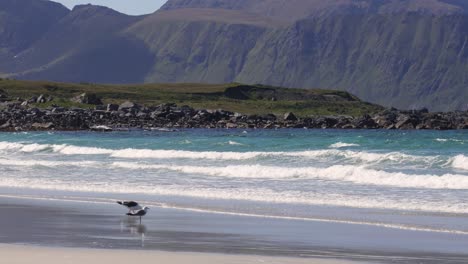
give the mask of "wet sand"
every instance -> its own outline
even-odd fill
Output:
[[[7,263],[43,263],[32,261],[43,256],[67,256],[71,259],[83,259],[76,262],[63,262],[63,258],[59,263],[84,263],[86,258],[103,261],[85,263],[115,263],[112,258],[126,263],[137,255],[149,258],[163,259],[167,257],[167,263],[197,263],[189,259],[195,258],[201,263],[262,263],[261,260],[268,259],[264,263],[328,263],[323,260],[343,261],[393,263],[468,263],[466,236],[403,231],[377,227],[369,227],[344,224],[280,220],[204,213],[164,208],[152,208],[149,215],[144,218],[141,225],[137,219],[124,216],[126,210],[115,203],[97,203],[76,201],[20,199],[2,197],[0,201],[1,214],[0,221],[0,254],[16,262]],[[23,256],[25,251],[33,253]],[[197,252],[196,254],[181,252]],[[50,264],[55,262],[43,262]]]
[[[251,264],[258,263],[281,264],[352,264],[356,262],[337,260],[309,259],[294,258],[274,257],[247,255],[236,255],[218,254],[171,252],[149,251],[121,250],[70,249],[71,248],[56,248],[44,247],[22,246],[0,245],[0,253],[2,260],[7,260],[7,264],[73,264],[77,263],[98,264],[106,263],[119,264],[138,263],[163,263],[180,264],[184,263],[197,264]]]

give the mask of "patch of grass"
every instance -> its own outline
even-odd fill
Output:
[[[322,115],[345,115],[358,116],[366,113],[371,114],[381,110],[380,106],[363,102],[356,97],[346,92],[340,91],[317,89],[306,90],[258,85],[244,85],[235,83],[227,84],[202,84],[198,83],[168,84],[115,85],[84,83],[77,84],[40,81],[28,81],[8,80],[2,79],[0,83],[0,88],[9,94],[10,98],[21,98],[26,99],[43,94],[53,96],[55,100],[42,104],[34,104],[34,106],[43,108],[52,106],[92,108],[93,106],[74,103],[69,100],[82,93],[92,93],[100,97],[105,104],[110,103],[119,104],[127,100],[146,105],[156,105],[164,103],[175,103],[179,105],[188,105],[197,109],[220,109],[247,114],[263,114],[272,113],[278,115],[282,115],[287,112],[293,112],[299,116]]]

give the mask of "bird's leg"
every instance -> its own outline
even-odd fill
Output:
[[[140,215],[140,225],[141,223],[142,217]]]

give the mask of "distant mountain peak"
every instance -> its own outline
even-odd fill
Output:
[[[90,14],[94,14],[99,13],[103,14],[116,15],[114,14],[126,15],[108,7],[98,5],[88,4],[84,4],[82,5],[76,5],[72,10],[72,12],[87,12]]]
[[[227,9],[242,10],[249,12],[275,17],[287,17],[291,20],[296,20],[305,17],[317,14],[340,12],[338,13],[348,12],[379,13],[388,14],[406,12],[416,12],[440,15],[464,12],[468,11],[468,1],[464,0],[325,0],[226,0],[169,0],[160,10],[169,10],[189,8],[204,8]]]

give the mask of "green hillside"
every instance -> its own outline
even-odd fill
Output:
[[[95,94],[102,99],[103,103],[121,103],[128,100],[145,105],[156,105],[164,103],[175,103],[179,105],[187,105],[200,109],[220,109],[247,114],[266,114],[271,113],[279,115],[292,111],[300,116],[317,115],[347,115],[358,116],[368,113],[374,113],[382,109],[382,107],[364,102],[346,92],[329,90],[311,89],[291,89],[276,87],[256,85],[228,84],[153,84],[131,85],[105,85],[85,83],[81,84],[7,80],[0,80],[0,89],[6,93],[10,99],[22,98],[26,99],[41,95],[50,96],[54,98],[51,102],[40,104],[33,104],[34,107],[49,107],[53,105],[69,107],[75,106],[82,107],[95,107],[88,105],[81,105],[70,102],[72,98],[83,93]]]
[[[171,0],[160,10],[147,16],[128,16],[105,7],[82,5],[70,10],[48,1],[24,0],[19,8],[16,4],[17,0],[2,0],[0,4],[0,33],[0,55],[0,76],[26,80],[47,80],[63,82],[82,82],[123,84],[134,83],[226,83],[265,84],[284,87],[335,89],[347,91],[368,102],[405,109],[419,109],[425,107],[432,111],[468,110],[468,80],[466,73],[468,69],[468,4],[461,0],[362,0],[358,1],[286,0]],[[29,35],[28,27],[40,33]]]

